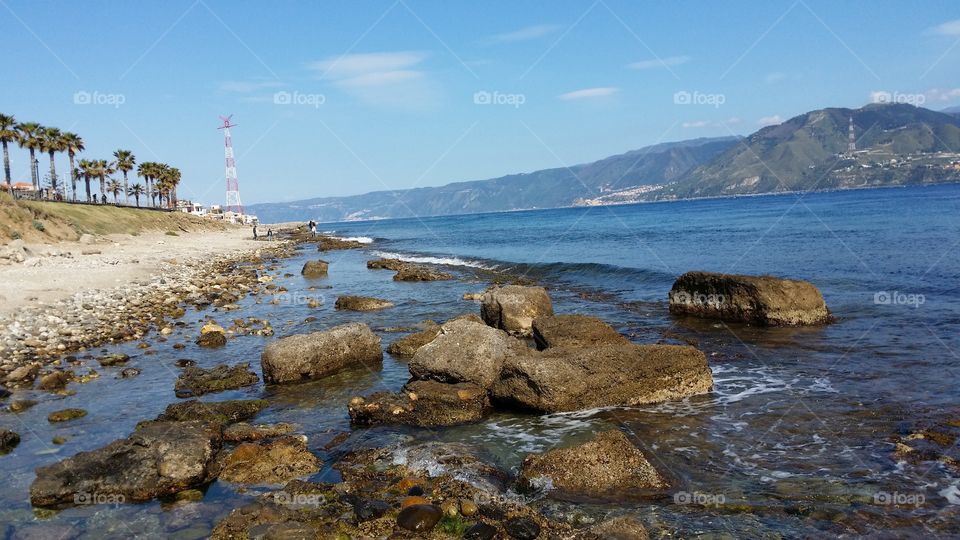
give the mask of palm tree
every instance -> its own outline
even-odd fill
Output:
[[[144,178],[146,186],[145,193],[149,199],[151,195],[151,181],[157,171],[157,164],[153,162],[141,162],[137,170],[137,174]]]
[[[8,143],[18,141],[18,133],[16,129],[16,121],[14,116],[0,114],[0,143],[2,143],[4,164],[5,180],[12,195],[13,190],[9,155]]]
[[[90,182],[91,178],[95,177],[95,170],[96,164],[92,161],[84,159],[79,161],[79,174],[84,177],[85,183],[86,198],[87,202],[91,202],[91,191]]]
[[[118,201],[118,195],[122,190],[126,195],[126,191],[124,187],[117,179],[111,179],[107,184],[107,192],[112,194],[116,204]]]
[[[125,203],[129,204],[128,181],[128,172],[133,169],[135,162],[135,157],[131,151],[121,149],[114,152],[115,161],[114,166],[117,170],[122,171],[124,180],[123,185],[123,189],[125,196]]]
[[[136,202],[136,206],[139,207],[139,198],[144,192],[144,187],[139,183],[134,183],[130,188],[130,194],[134,196]]]
[[[74,165],[74,160],[76,153],[84,150],[84,142],[79,136],[71,132],[64,132],[63,137],[64,147],[68,154],[70,167],[70,171],[72,186],[72,199],[76,202],[76,186],[78,178],[78,172]]]
[[[177,201],[177,187],[181,180],[181,173],[179,169],[172,166],[169,170],[169,176],[171,191],[172,199],[168,198],[168,203],[170,203],[170,207],[175,209]]]
[[[165,179],[169,174],[169,165],[162,163],[156,163],[154,166],[154,173],[153,177],[155,181],[152,189],[149,195],[153,202],[153,206],[157,206],[156,199],[159,195],[161,204],[162,202],[164,194],[159,191],[159,187],[157,181]]]
[[[50,127],[44,129],[41,135],[41,149],[48,153],[50,161],[50,179],[52,191],[57,194],[58,190],[55,161],[55,153],[65,150],[65,146],[62,132],[57,128]]]
[[[107,160],[96,160],[96,172],[100,182],[100,191],[101,197],[107,193],[106,188],[106,178],[114,173],[115,171]]]
[[[32,122],[18,124],[16,128],[18,132],[18,143],[21,147],[29,149],[30,159],[29,163],[31,172],[32,183],[35,189],[39,189],[39,183],[38,172],[35,166],[36,159],[35,156],[35,151],[41,148],[41,135],[43,128],[40,124]]]

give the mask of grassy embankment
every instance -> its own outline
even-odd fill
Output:
[[[231,226],[221,222],[205,219],[179,212],[162,212],[143,209],[47,202],[13,200],[8,193],[0,193],[0,245],[21,237],[27,243],[46,243],[77,240],[84,233],[99,235],[118,234],[137,235],[146,232],[164,232],[170,234],[199,231],[223,230]]]

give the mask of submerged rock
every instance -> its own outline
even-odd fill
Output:
[[[539,317],[554,315],[551,300],[544,287],[537,287],[514,285],[495,287],[485,292],[481,300],[481,317],[490,326],[504,330],[514,335],[527,336],[531,335],[533,320]]]
[[[416,265],[406,265],[398,269],[392,280],[399,281],[416,282],[451,280],[455,277],[451,274],[439,271],[424,266]]]
[[[532,324],[532,334],[538,350],[542,350],[552,347],[592,347],[602,345],[621,345],[630,344],[629,340],[599,318],[581,315],[555,315],[535,318]]]
[[[304,263],[301,272],[302,275],[307,278],[318,278],[328,276],[329,263],[322,260],[312,260]]]
[[[0,454],[4,454],[8,453],[20,443],[20,438],[19,434],[11,430],[5,429],[0,429]]]
[[[341,296],[336,299],[335,309],[340,310],[363,311],[373,311],[393,307],[393,303],[389,301],[372,297],[356,296]]]
[[[55,371],[41,376],[38,383],[37,388],[41,390],[54,391],[59,391],[64,389],[70,381],[75,380],[75,374],[69,370],[64,371]]]
[[[523,516],[512,518],[505,522],[503,526],[508,535],[512,538],[519,540],[534,540],[540,535],[541,527],[532,519],[528,517]]]
[[[605,540],[648,540],[649,535],[643,524],[635,518],[628,516],[620,516],[602,522],[590,528],[590,532]]]
[[[78,454],[55,464],[38,468],[36,478],[30,488],[31,502],[38,507],[65,504],[82,504],[92,496],[109,496],[120,502],[137,502],[168,495],[209,482],[213,477],[211,466],[222,442],[219,427],[202,422],[151,422],[124,439],[117,440],[99,449]]]
[[[371,260],[366,263],[368,269],[382,269],[398,271],[408,265],[407,263],[399,259],[387,258],[383,258],[376,260]]]
[[[503,364],[508,357],[525,352],[528,348],[521,342],[501,331],[469,320],[462,319],[452,321],[443,325],[435,339],[418,349],[409,365],[409,369],[414,378],[424,380],[429,379],[450,383],[470,382],[484,388],[490,387],[497,379]]]
[[[617,430],[597,433],[593,439],[583,444],[568,448],[554,449],[542,454],[528,456],[524,459],[519,476],[519,484],[522,489],[529,490],[547,485],[563,493],[593,497],[617,499],[625,495],[644,491],[661,490],[668,487],[668,483],[649,462],[644,454],[629,441],[623,433]]]
[[[419,426],[446,426],[480,421],[490,410],[490,404],[485,390],[477,385],[468,383],[448,384],[432,381],[412,381],[406,385],[402,391],[397,393],[379,392],[364,398],[354,398],[347,407],[352,424],[360,426],[369,426],[383,424],[401,424]]]
[[[322,378],[341,370],[356,365],[374,366],[379,367],[382,361],[381,339],[365,324],[359,322],[337,326],[325,331],[289,336],[270,343],[264,348],[261,358],[261,364],[265,383],[283,383]]]
[[[200,420],[222,424],[229,424],[252,418],[268,405],[267,400],[232,400],[216,402],[202,402],[198,400],[191,400],[183,402],[171,404],[157,417],[156,421],[185,421]],[[143,422],[140,424],[149,424],[149,422]]]
[[[220,364],[209,370],[197,367],[187,367],[178,378],[175,384],[175,390],[176,396],[182,398],[191,397],[253,385],[259,382],[259,377],[250,368],[249,361],[232,367],[225,364]]]
[[[103,367],[108,367],[113,366],[122,365],[129,361],[130,359],[129,355],[119,353],[115,354],[110,354],[101,356],[97,358],[98,363]]]
[[[812,284],[806,281],[792,280],[768,276],[750,276],[703,272],[688,272],[677,279],[669,293],[670,312],[674,314],[687,315],[768,326],[818,325],[830,322],[832,318],[820,291]]]
[[[54,423],[63,422],[83,417],[87,415],[87,411],[80,408],[69,408],[56,411],[50,413],[47,418],[50,423]]]
[[[367,244],[364,244],[358,241],[344,239],[328,236],[318,236],[317,242],[319,251],[326,251],[346,249],[361,249],[367,247]]]
[[[230,482],[254,484],[276,484],[319,471],[321,463],[307,448],[303,438],[294,436],[286,436],[267,443],[242,443],[224,459],[219,478]]]
[[[703,353],[693,347],[669,345],[607,345],[591,348],[550,348],[542,352],[532,352],[510,356],[505,360],[500,377],[490,389],[493,402],[512,407],[540,412],[559,412],[607,406],[625,406],[666,401],[708,392],[713,388],[712,374]]]

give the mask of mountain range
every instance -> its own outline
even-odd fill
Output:
[[[312,219],[322,222],[457,214],[722,196],[960,181],[960,115],[896,103],[868,105],[860,109],[830,108],[811,111],[743,137],[704,138],[658,144],[581,165],[509,175],[492,179],[452,183],[443,186],[373,192],[354,196],[316,198],[291,202],[249,205],[247,209],[265,223]],[[854,149],[850,148],[850,127],[853,131]]]

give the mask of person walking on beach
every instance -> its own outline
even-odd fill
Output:
[[[255,224],[254,223],[252,229],[253,235],[253,239],[256,240],[258,239],[257,230],[257,225]]]
[[[270,240],[274,239],[273,238],[273,234],[272,229],[268,229],[267,235],[267,239]]]
[[[313,237],[316,237],[316,224],[312,219],[309,223],[310,231]]]

